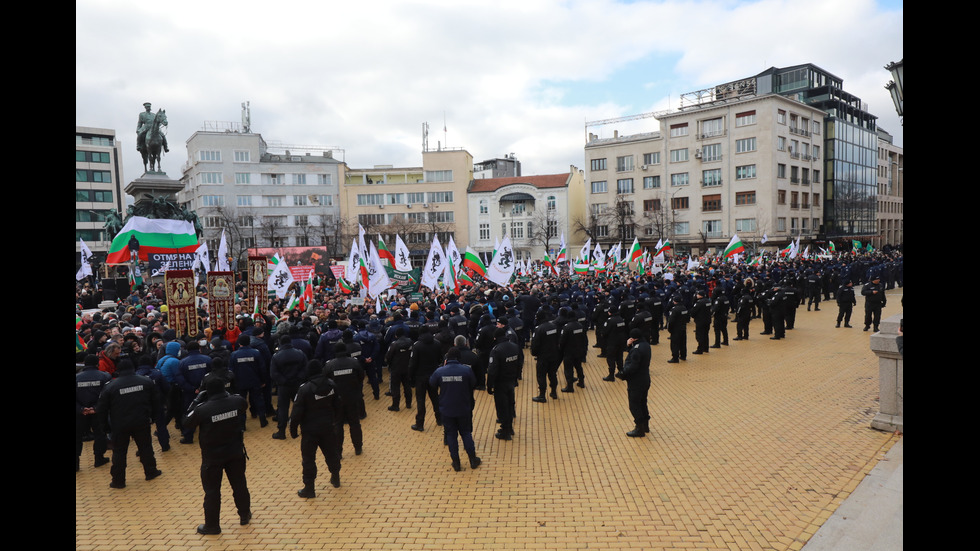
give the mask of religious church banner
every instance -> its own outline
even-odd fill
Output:
[[[269,277],[268,260],[265,256],[248,256],[248,270],[247,295],[249,303],[243,310],[253,313],[256,309],[256,296],[259,312],[265,312],[268,302],[268,281]]]
[[[198,334],[197,311],[196,304],[194,272],[190,270],[168,270],[165,274],[166,301],[168,308],[168,325],[175,330],[178,336],[190,335],[194,336]]]
[[[234,273],[230,271],[210,271],[207,276],[207,284],[209,300],[209,322],[212,327],[217,327],[219,318],[226,329],[232,327],[237,323],[234,319]]]

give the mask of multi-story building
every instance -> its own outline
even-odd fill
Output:
[[[903,148],[893,145],[893,136],[879,128],[878,133],[878,165],[877,180],[878,184],[877,195],[878,236],[873,241],[875,247],[880,248],[886,245],[896,246],[904,243],[904,211],[903,207],[904,191],[904,157]]]
[[[177,196],[180,203],[199,215],[210,251],[216,251],[224,229],[232,254],[240,260],[251,247],[325,246],[331,255],[343,256],[343,231],[340,214],[340,187],[345,171],[344,160],[335,158],[336,148],[322,147],[269,146],[260,134],[242,130],[236,123],[225,123],[226,130],[205,129],[194,133],[187,141],[188,160],[183,167],[181,181],[184,187]]]
[[[358,224],[370,235],[382,235],[389,248],[393,247],[396,233],[405,241],[417,266],[425,259],[434,235],[444,247],[452,236],[460,251],[470,239],[467,222],[466,195],[467,186],[473,178],[473,157],[464,149],[439,149],[422,151],[422,167],[397,167],[381,165],[368,169],[351,168],[346,170],[341,192],[341,208],[346,226],[354,228],[347,233],[355,236]]]
[[[804,241],[864,236],[874,229],[875,185],[867,186],[876,147],[875,118],[861,108],[860,100],[841,91],[841,80],[810,64],[784,69],[772,68],[756,76],[683,95],[679,110],[656,114],[659,131],[601,139],[591,134],[585,148],[589,210],[576,224],[576,228],[601,243],[627,242],[637,235],[645,247],[667,238],[678,248],[700,252],[724,246],[736,232],[744,243],[760,242],[764,236],[777,247],[801,236]]]
[[[516,259],[542,260],[545,250],[553,257],[559,250],[561,235],[565,235],[568,249],[581,244],[572,243],[574,213],[584,212],[586,198],[584,172],[572,165],[568,173],[545,175],[474,179],[470,184],[467,196],[469,216],[469,245],[476,251],[490,258],[497,240],[510,236]]]
[[[110,243],[104,229],[105,217],[111,209],[116,209],[121,216],[125,216],[122,182],[123,181],[121,147],[114,130],[76,126],[76,206],[75,210],[76,230],[75,244],[76,250],[76,266],[79,261],[80,246],[79,239],[83,240],[94,255],[103,257],[108,251]]]

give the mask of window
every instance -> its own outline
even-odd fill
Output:
[[[632,177],[627,179],[619,179],[617,182],[617,194],[629,194],[633,193],[633,181]]]
[[[547,237],[552,238],[558,236],[558,220],[547,220]]]
[[[113,200],[112,191],[104,190],[76,190],[76,202],[106,202],[111,203]]]
[[[808,218],[802,218],[801,221],[801,231],[806,232],[808,229]]]
[[[310,241],[308,236],[302,235],[298,235],[300,236],[296,236],[296,246],[303,247],[310,246]]]
[[[736,127],[739,127],[756,124],[756,112],[753,110],[736,114]]]
[[[756,194],[755,190],[750,192],[736,192],[735,203],[737,205],[749,205],[756,204]]]
[[[627,156],[617,157],[617,172],[629,171],[633,171],[633,156]]]
[[[393,205],[402,204],[404,201],[404,193],[390,193],[386,195],[386,204]]]
[[[406,193],[406,200],[407,204],[424,203],[425,201],[425,196],[424,192],[415,192],[411,193]]]
[[[786,123],[786,111],[781,109],[777,111],[777,123],[780,124],[785,125]]]
[[[756,177],[756,165],[752,165],[736,166],[736,180],[741,180],[748,179]]]
[[[671,186],[685,186],[689,184],[689,177],[688,173],[680,173],[676,174],[671,174]]]
[[[334,199],[332,195],[319,195],[315,197],[315,204],[322,206],[334,206]]]
[[[238,225],[241,227],[247,227],[249,228],[254,226],[254,217],[248,215],[238,216]]]
[[[108,152],[104,152],[84,151],[76,150],[76,162],[110,163],[110,156]]]
[[[736,219],[736,232],[756,232],[756,221],[753,217],[749,219]]]
[[[791,198],[790,207],[794,209],[799,208],[799,192],[794,191],[792,192],[791,193]]]
[[[108,183],[112,182],[110,171],[84,170],[76,169],[76,182],[85,182]]]
[[[426,216],[424,212],[413,212],[408,214],[407,218],[410,223],[425,223],[426,219]]]
[[[607,203],[597,203],[590,205],[590,213],[593,215],[602,215],[606,213],[607,207]]]
[[[596,227],[596,238],[604,238],[609,236],[609,230],[608,225],[600,225]]]
[[[661,209],[661,199],[652,199],[650,200],[643,200],[643,206],[644,212],[659,212]]]
[[[689,124],[685,123],[680,124],[670,125],[670,137],[674,138],[675,137],[687,136],[689,134],[688,125]]]
[[[802,208],[807,209],[809,209],[810,206],[809,193],[802,193]]]
[[[327,186],[332,185],[332,174],[317,174],[317,185],[322,185]]]
[[[526,204],[524,200],[517,200],[513,202],[511,212],[512,215],[524,214],[526,211]]]
[[[790,219],[790,231],[793,233],[797,233],[799,227],[798,222],[798,218],[795,218],[795,217]]]
[[[250,184],[250,179],[251,173],[235,173],[235,183],[241,185]]]
[[[777,177],[781,179],[785,179],[786,177],[786,165],[784,164],[778,164],[777,167]]]
[[[293,195],[293,206],[306,206],[308,203],[306,195]]]
[[[635,238],[635,226],[632,224],[624,224],[619,226],[619,234],[621,239],[629,240]]]
[[[722,135],[724,133],[723,124],[723,119],[719,117],[717,118],[709,119],[701,122],[701,129],[702,127],[701,136],[702,138]]]
[[[429,222],[436,223],[449,223],[454,222],[454,211],[440,211],[436,212],[429,212]]]
[[[785,216],[777,219],[777,231],[781,232],[785,232],[786,230],[786,220]]]
[[[209,207],[219,207],[224,206],[224,196],[218,195],[203,195],[201,199],[202,206]]]
[[[714,195],[706,195],[702,197],[702,211],[709,212],[714,211],[718,211],[722,210],[721,201],[721,194],[716,194]]]
[[[813,121],[812,126],[812,133],[815,135],[820,135],[821,133],[821,122],[819,121]]]
[[[361,206],[370,205],[380,205],[384,204],[385,193],[381,193],[377,194],[357,194],[357,205]]]
[[[449,203],[453,202],[453,191],[441,191],[439,192],[429,192],[428,197],[428,202],[433,203]]]
[[[685,197],[675,197],[671,199],[671,205],[672,209],[689,209],[689,198]]]
[[[606,161],[605,157],[600,159],[591,159],[591,170],[593,171],[606,170]]]
[[[269,185],[285,185],[285,174],[263,174],[263,181]]]
[[[702,177],[702,185],[706,187],[711,187],[718,186],[722,185],[722,173],[721,169],[703,170]]]
[[[777,136],[777,150],[781,151],[785,151],[786,147],[786,138],[781,136]]]
[[[533,230],[533,222],[528,220],[527,225],[527,234],[526,234],[529,239],[531,239],[534,237]]]
[[[385,218],[384,214],[377,213],[379,214],[364,214],[358,215],[358,223],[363,226],[376,225],[383,225],[385,222]]]
[[[674,222],[674,233],[680,235],[686,235],[690,233],[689,222]]]
[[[714,238],[721,237],[722,233],[721,220],[704,220],[703,223],[703,230],[707,237]]]
[[[644,154],[643,160],[643,164],[648,165],[655,165],[660,164],[660,152],[653,152]]]
[[[607,193],[607,181],[594,181],[591,185],[593,194],[598,193]]]
[[[813,183],[820,183],[820,171],[818,170],[813,170]]]
[[[292,174],[292,183],[295,185],[306,185],[306,174]]]
[[[234,162],[250,162],[250,151],[244,150],[246,151],[234,151]]]
[[[306,215],[296,215],[292,218],[294,218],[294,226],[299,227],[305,227],[309,225],[309,217]]]
[[[221,172],[200,172],[199,175],[199,182],[206,185],[209,184],[223,184],[223,176]]]
[[[739,139],[735,141],[736,149],[736,153],[742,153],[746,152],[755,151],[757,143],[755,136],[751,138]]]
[[[522,239],[524,236],[524,222],[511,222],[511,238],[516,239]]]
[[[265,196],[265,206],[270,207],[281,207],[283,203],[284,196]]]
[[[820,146],[816,145],[812,145],[812,157],[814,160],[818,160],[820,156]]]
[[[722,159],[722,155],[721,144],[711,144],[705,146],[702,150],[702,160],[706,162],[716,161],[720,161]]]
[[[75,218],[76,222],[104,222],[106,214],[110,212],[109,210],[94,210],[84,209],[84,210],[75,210]]]
[[[244,207],[248,207],[252,206],[252,196],[248,195],[238,195],[236,198],[236,202],[237,206]]]
[[[786,203],[786,191],[784,190],[778,190],[777,195],[777,203],[781,205],[785,205]]]
[[[220,151],[214,150],[200,150],[199,153],[199,161],[220,162],[221,160],[221,156]]]
[[[488,205],[488,200],[486,199],[481,199],[479,202],[479,213],[482,214],[488,214],[489,210]]]
[[[643,178],[643,189],[656,189],[661,187],[660,176],[648,176]]]
[[[490,240],[491,236],[490,235],[490,223],[481,223],[479,226],[479,240]]]
[[[800,182],[799,175],[799,167],[795,166],[790,167],[791,172],[790,175],[790,182],[796,184]]]
[[[453,170],[439,170],[437,171],[425,171],[424,176],[425,182],[453,182]]]
[[[806,185],[810,184],[810,180],[809,178],[810,174],[810,170],[807,168],[801,168],[801,184]]]
[[[671,150],[670,155],[670,160],[672,163],[688,161],[688,149],[686,148],[681,149]]]
[[[548,211],[557,211],[557,201],[556,196],[547,196],[546,203],[547,207],[546,207]]]
[[[815,208],[820,208],[820,194],[818,193],[814,193],[813,196],[813,204]],[[813,226],[816,227],[816,224]]]

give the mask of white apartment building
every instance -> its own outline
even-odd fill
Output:
[[[233,123],[225,131],[203,130],[194,133],[186,142],[188,158],[182,170],[183,189],[176,196],[180,203],[198,214],[210,251],[216,251],[223,229],[235,257],[242,260],[249,247],[325,246],[330,254],[342,255],[340,207],[340,185],[344,177],[344,162],[334,157],[335,148],[314,148],[303,151],[270,147],[259,133],[243,132]]]
[[[88,127],[76,126],[76,193],[75,214],[76,234],[75,239],[76,269],[78,265],[80,249],[79,239],[84,240],[86,244],[97,257],[103,257],[108,251],[110,243],[104,229],[105,217],[111,209],[116,209],[125,218],[123,190],[122,158],[121,147],[114,130]]]
[[[580,247],[581,243],[574,240],[574,223],[578,213],[585,212],[585,172],[571,165],[568,173],[545,175],[474,179],[470,184],[467,194],[467,209],[469,213],[469,246],[487,258],[492,257],[495,242],[509,236],[517,259],[541,260],[546,250],[554,259],[559,250],[561,235],[565,236],[569,251],[573,246]]]

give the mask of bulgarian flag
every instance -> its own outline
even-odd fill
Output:
[[[479,255],[468,246],[467,245],[462,263],[463,267],[471,270],[482,277],[485,277],[487,269],[485,265],[482,261]]]
[[[672,249],[672,245],[670,243],[668,239],[658,246],[654,256],[660,255]]]
[[[343,277],[339,277],[337,281],[340,289],[343,294],[350,294],[353,292],[353,288],[349,284]]]
[[[459,279],[457,275],[455,267],[453,264],[452,256],[447,255],[448,265],[448,273],[450,281],[445,281],[444,280],[444,284],[450,284],[451,282],[455,294],[459,295],[460,285]]]
[[[387,248],[383,240],[379,234],[378,243],[378,254],[379,258],[383,261],[387,260],[390,266],[393,268],[395,267],[395,258],[393,254]]]
[[[557,256],[556,261],[555,259],[556,264],[560,264],[560,263],[568,261],[567,254],[566,245],[565,240],[563,232],[562,234],[560,244],[560,249]]]
[[[836,248],[834,243],[835,242],[831,241],[829,243],[829,250],[831,253],[836,252]]]
[[[751,266],[757,266],[761,265],[762,257],[761,253],[760,255],[755,258],[749,262],[750,267]]]
[[[744,246],[741,241],[738,237],[737,234],[733,234],[730,242],[726,248],[724,252],[724,258],[728,258],[735,254],[742,253],[745,251]]]
[[[457,284],[458,282],[458,286],[475,286],[474,280],[464,271],[459,274]]]
[[[112,240],[106,260],[106,264],[124,264],[130,261],[130,252],[127,245],[134,236],[139,243],[139,259],[146,261],[149,253],[194,253],[199,245],[193,223],[183,220],[153,219],[137,216],[133,216]]]
[[[584,275],[588,273],[589,269],[589,263],[576,263],[574,266],[575,273]]]
[[[547,252],[545,251],[543,261],[544,265],[549,269],[549,271],[557,273],[555,266]]]
[[[783,257],[787,256],[788,255],[792,252],[793,246],[793,242],[791,241],[789,245],[785,248],[779,251],[779,255]]]
[[[360,255],[358,261],[359,259],[359,265],[361,277],[361,284],[364,289],[369,289],[369,272],[365,260],[364,255]]]
[[[638,260],[643,254],[637,237],[635,237],[631,249],[628,262],[632,262]]]
[[[286,305],[285,311],[293,310],[299,306],[300,302],[299,298],[295,296],[295,291],[292,291],[289,298],[287,302],[287,307]]]
[[[300,296],[299,303],[301,309],[306,310],[307,306],[314,300],[312,281],[313,273],[311,270],[309,278],[307,282],[302,295]]]

